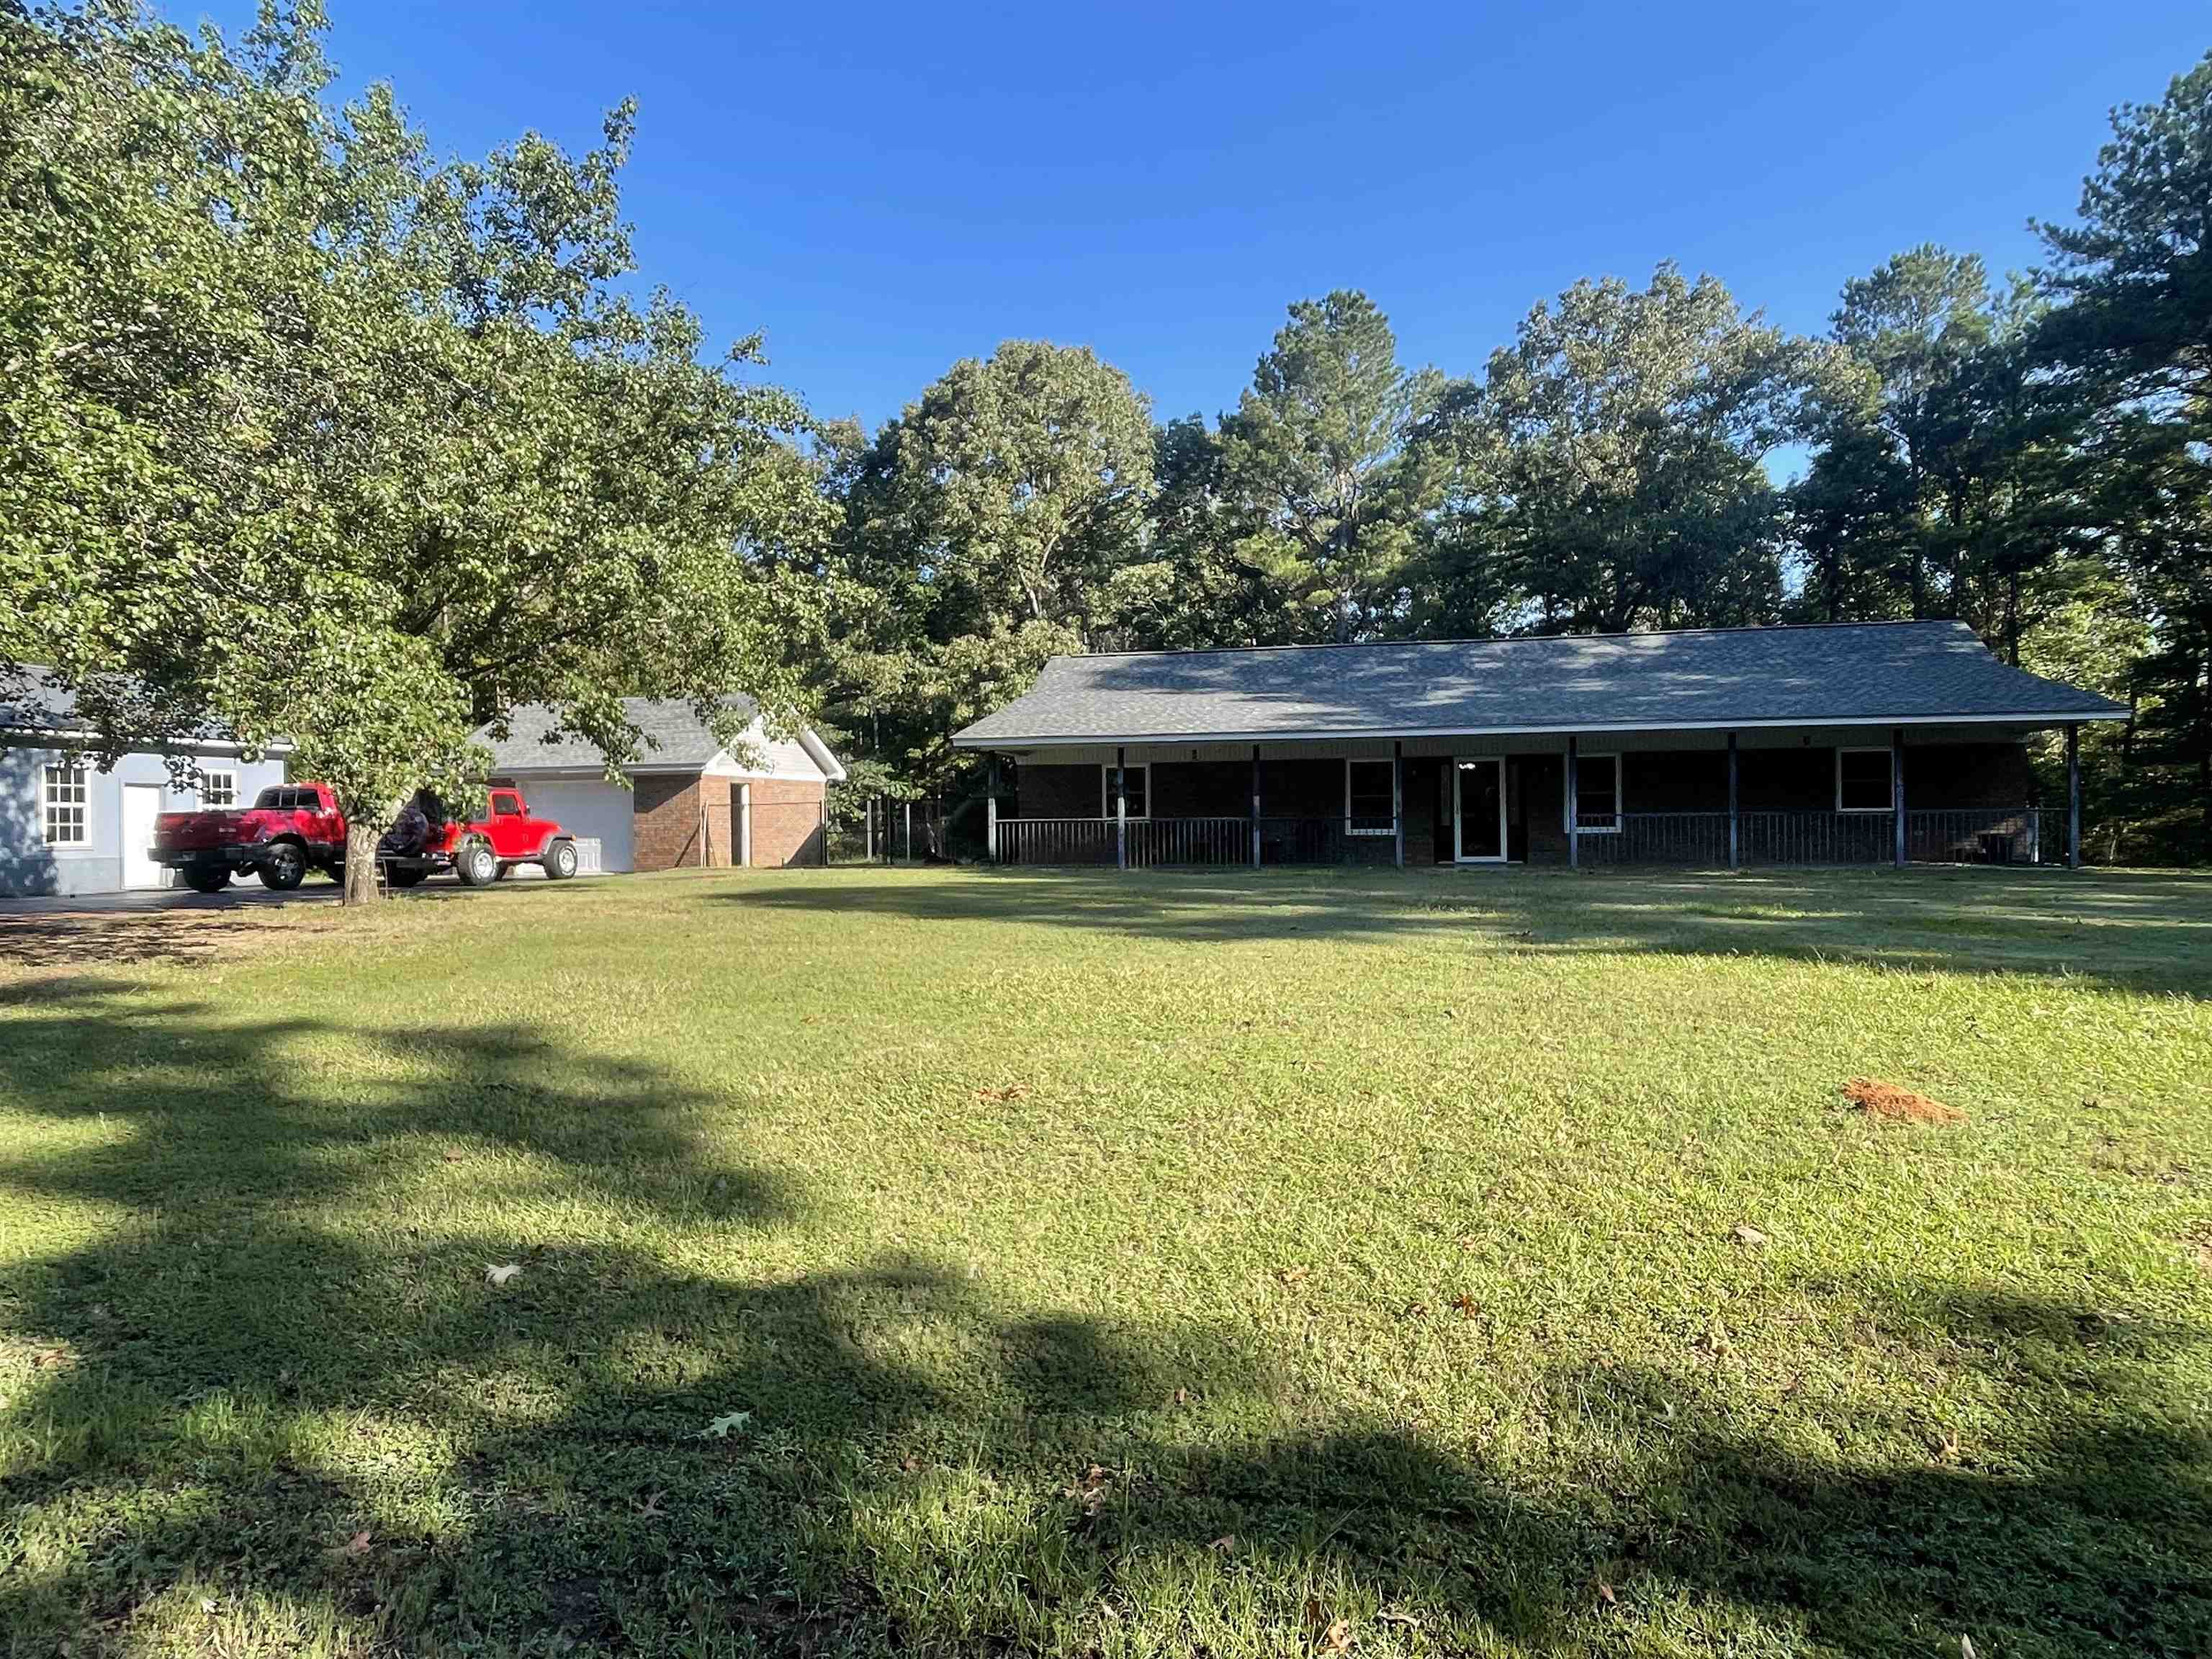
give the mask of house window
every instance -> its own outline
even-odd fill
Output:
[[[236,805],[238,792],[237,773],[232,770],[204,770],[202,775],[200,794],[202,806],[208,808],[228,808]]]
[[[1622,808],[1621,757],[1616,754],[1579,754],[1576,769],[1576,823],[1582,833],[1614,833],[1619,831]]]
[[[1893,811],[1892,753],[1888,748],[1838,749],[1837,753],[1837,810],[1840,812],[1890,812]]]
[[[1395,769],[1392,760],[1346,760],[1346,831],[1353,836],[1383,836],[1395,834],[1395,820],[1394,780]]]
[[[1131,819],[1146,818],[1149,815],[1149,766],[1145,764],[1126,766],[1123,787],[1127,817]],[[1114,782],[1114,768],[1109,763],[1101,766],[1102,817],[1111,819],[1116,816]]]
[[[41,804],[44,839],[48,845],[82,846],[88,842],[87,770],[81,765],[51,763],[44,767]]]

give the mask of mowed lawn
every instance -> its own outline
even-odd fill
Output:
[[[868,870],[651,877],[410,899],[360,919],[326,907],[0,928],[0,1630],[10,1653],[979,1652],[1734,1655],[2203,1655],[2212,1629],[2212,880],[2118,872],[1050,874]],[[1965,1114],[1948,1126],[1875,1123],[1838,1097],[1855,1075],[1908,1085]]]

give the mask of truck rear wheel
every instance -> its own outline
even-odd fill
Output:
[[[541,860],[541,867],[548,879],[559,880],[569,878],[576,873],[578,866],[578,854],[573,841],[563,839],[554,842]]]
[[[298,888],[304,878],[307,867],[304,850],[295,842],[277,842],[267,848],[262,855],[258,870],[258,877],[264,886],[272,890],[287,891]]]
[[[224,890],[229,884],[232,873],[227,867],[185,867],[179,872],[185,885],[196,892],[210,895]]]
[[[386,878],[389,884],[396,888],[410,888],[421,883],[429,873],[427,869],[418,866],[395,866],[387,869]]]
[[[498,873],[498,862],[489,845],[477,840],[464,846],[454,854],[453,866],[456,875],[464,884],[471,886],[485,886],[495,880]]]

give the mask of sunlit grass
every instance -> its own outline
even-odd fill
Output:
[[[410,900],[370,918],[259,911],[206,939],[125,918],[0,968],[0,1620],[10,1652],[975,1651],[1287,1653],[1723,1654],[2198,1654],[2212,1645],[2211,886],[2120,873],[1057,875],[860,870],[678,875]],[[1844,1108],[1838,1087],[1863,1073],[1918,1089],[1966,1114],[1950,1127],[1881,1127]]]

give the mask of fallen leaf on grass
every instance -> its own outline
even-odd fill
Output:
[[[1086,1516],[1097,1516],[1110,1492],[1112,1477],[1103,1467],[1094,1462],[1089,1465],[1082,1476],[1065,1489],[1065,1495],[1077,1502]]]
[[[1765,1245],[1767,1242],[1767,1236],[1760,1230],[1748,1224],[1738,1224],[1732,1231],[1732,1236],[1736,1242],[1747,1247],[1757,1247]]]
[[[1237,1538],[1233,1534],[1224,1534],[1212,1540],[1207,1547],[1215,1553],[1224,1556],[1234,1555],[1237,1547]]]
[[[1617,1594],[1608,1582],[1600,1578],[1595,1584],[1595,1592],[1598,1601],[1607,1607],[1618,1606]]]
[[[1331,1621],[1316,1598],[1310,1597],[1305,1606],[1305,1620],[1309,1631],[1314,1633],[1318,1652],[1341,1654],[1349,1651],[1354,1642],[1352,1625],[1348,1619],[1338,1618]]]
[[[518,1276],[522,1270],[519,1264],[507,1264],[504,1265],[487,1264],[484,1274],[485,1283],[495,1287],[503,1286]]]
[[[1429,1314],[1430,1307],[1426,1302],[1416,1300],[1407,1304],[1401,1314],[1402,1318],[1417,1318]]]
[[[751,1413],[748,1409],[727,1413],[712,1420],[700,1433],[699,1437],[713,1437],[726,1439],[732,1431],[742,1430],[748,1425]]]
[[[466,1155],[464,1150],[457,1147],[448,1147],[444,1150],[441,1155],[443,1161],[449,1164],[461,1162]]]
[[[662,1517],[666,1512],[661,1506],[661,1500],[665,1493],[656,1491],[648,1495],[642,1504],[633,1507],[633,1512],[638,1518],[651,1519]]]
[[[1469,1293],[1462,1292],[1451,1299],[1447,1305],[1460,1314],[1463,1320],[1474,1320],[1480,1310],[1480,1304]]]
[[[1841,1090],[1844,1098],[1854,1106],[1882,1121],[1946,1124],[1964,1121],[1964,1114],[1913,1091],[1867,1077],[1849,1079]]]
[[[32,1363],[34,1369],[50,1369],[64,1368],[74,1364],[76,1358],[73,1352],[66,1347],[58,1346],[40,1351],[33,1356]]]
[[[1304,1264],[1294,1264],[1279,1270],[1278,1276],[1281,1282],[1287,1285],[1299,1283],[1307,1278],[1310,1270]]]
[[[994,1103],[1005,1103],[1027,1097],[1030,1092],[1027,1085],[1015,1084],[995,1088],[987,1087],[976,1091],[976,1098],[980,1101]]]
[[[372,1547],[372,1534],[364,1528],[355,1533],[343,1543],[333,1547],[332,1554],[348,1558],[357,1558],[368,1553]]]

